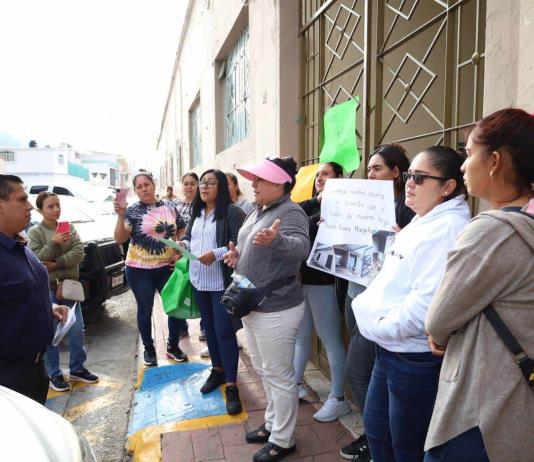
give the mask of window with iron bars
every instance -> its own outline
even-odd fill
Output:
[[[227,148],[248,137],[250,122],[249,107],[249,63],[248,48],[249,30],[247,25],[243,30],[234,47],[229,54],[224,64],[225,68],[224,89],[224,128],[225,134],[224,143],[224,147]]]

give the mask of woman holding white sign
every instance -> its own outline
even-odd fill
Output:
[[[304,318],[299,328],[296,345],[294,365],[297,382],[299,386],[299,398],[308,401],[316,401],[316,395],[304,381],[304,371],[309,359],[311,351],[311,336],[314,327],[326,351],[331,374],[331,388],[329,396],[321,409],[314,414],[313,418],[320,422],[328,422],[333,421],[351,411],[349,403],[345,400],[344,389],[344,371],[346,356],[346,350],[343,342],[341,326],[342,322],[342,316],[337,305],[335,280],[335,276],[309,267],[305,262],[301,267],[301,279],[306,304]],[[320,165],[315,177],[313,199],[299,203],[308,216],[309,224],[310,242],[314,241],[318,231],[318,225],[321,215],[321,198],[326,181],[331,178],[343,178],[343,170],[341,166],[333,161]]]
[[[460,168],[464,158],[448,147],[435,146],[427,149],[416,156],[405,174],[406,205],[417,213],[416,217],[398,234],[381,270],[365,291],[354,300],[352,306],[361,335],[377,344],[375,361],[364,408],[364,425],[373,462],[414,462],[423,460],[424,452],[423,447],[436,395],[442,359],[431,354],[425,334],[424,325],[426,312],[444,274],[447,254],[454,244],[456,238],[469,221],[469,208],[464,196],[465,189]]]

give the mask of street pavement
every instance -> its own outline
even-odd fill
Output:
[[[86,367],[101,377],[98,384],[90,385],[75,383],[70,392],[58,393],[50,389],[47,407],[64,416],[91,444],[99,461],[108,462],[144,461],[183,462],[223,461],[232,462],[249,461],[260,446],[246,444],[244,434],[262,424],[266,401],[261,382],[252,367],[247,351],[246,338],[242,329],[238,334],[244,347],[240,354],[238,383],[245,412],[237,416],[220,415],[185,419],[163,425],[149,425],[146,432],[134,442],[128,433],[129,425],[131,430],[139,403],[138,394],[134,398],[135,385],[141,390],[145,372],[142,363],[142,350],[136,324],[136,304],[130,291],[108,301],[100,317],[86,326],[85,343],[88,355]],[[343,422],[318,423],[312,417],[321,404],[301,403],[296,434],[297,451],[286,460],[311,461],[340,461],[339,448],[353,440],[348,429],[361,433],[361,417],[353,413],[343,418]],[[177,363],[165,359],[165,339],[167,335],[167,323],[158,298],[156,298],[153,326],[160,369]],[[190,336],[180,341],[180,346],[189,356],[189,363],[210,367],[210,361],[200,359],[199,352],[207,344],[199,341],[199,320],[191,320],[190,325]],[[329,383],[319,370],[310,365],[306,372],[306,380],[316,390],[323,401],[328,395]],[[68,346],[64,341],[61,346],[61,365],[64,372],[68,373]],[[154,400],[154,415],[161,411],[161,404]],[[175,393],[185,394],[180,383]],[[175,401],[172,396],[166,401],[179,402],[181,395]]]
[[[125,450],[125,444],[128,420],[137,369],[138,332],[136,321],[136,306],[132,293],[129,291],[107,301],[105,308],[99,317],[86,325],[85,342],[88,358],[85,364],[88,369],[100,377],[98,384],[87,384],[75,383],[70,392],[56,392],[50,389],[46,406],[69,420],[74,426],[91,444],[99,462],[122,462],[130,460]],[[61,345],[60,361],[63,372],[68,374],[68,344],[64,340]]]
[[[189,420],[177,423],[173,426],[166,425],[150,427],[143,444],[136,445],[133,457],[134,462],[154,461],[160,459],[164,462],[202,462],[206,461],[223,462],[242,462],[252,460],[252,455],[262,447],[256,444],[247,444],[244,437],[245,433],[254,429],[264,422],[263,418],[266,405],[266,399],[260,379],[253,369],[247,352],[246,337],[242,329],[237,335],[244,346],[240,354],[238,381],[244,412],[238,416],[230,417],[221,424],[215,417]],[[339,449],[352,441],[352,435],[346,428],[356,429],[356,434],[361,433],[361,418],[353,413],[341,422],[320,423],[314,420],[312,416],[320,407],[320,403],[315,404],[301,403],[296,433],[297,451],[285,460],[310,461],[340,461]],[[166,318],[157,302],[154,312],[155,337],[160,368],[175,362],[165,362],[165,338],[167,334],[167,325]],[[180,347],[188,354],[190,362],[205,362],[197,355],[206,344],[198,340],[199,330],[198,320],[190,321],[189,336],[180,342]],[[330,383],[315,367],[308,367],[305,378],[316,390],[323,401],[327,397]],[[183,364],[178,364],[174,367],[181,368]]]

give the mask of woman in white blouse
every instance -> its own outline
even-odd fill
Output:
[[[199,182],[199,188],[192,204],[190,221],[181,242],[199,259],[190,261],[189,273],[194,295],[200,310],[212,363],[212,372],[201,389],[202,394],[207,394],[226,382],[226,406],[228,414],[239,414],[242,408],[236,383],[239,356],[236,336],[233,322],[220,301],[225,289],[230,283],[232,270],[223,264],[223,256],[228,250],[229,241],[237,242],[237,234],[245,218],[244,212],[236,205],[232,203],[229,193],[227,179],[224,173],[218,170],[210,169],[203,173]]]

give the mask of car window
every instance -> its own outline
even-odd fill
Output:
[[[47,191],[48,190],[48,186],[46,185],[35,185],[30,188],[29,194],[37,194],[43,191]]]
[[[66,188],[58,186],[54,186],[53,188],[53,192],[59,195],[63,195],[74,196],[71,191],[70,191]]]

